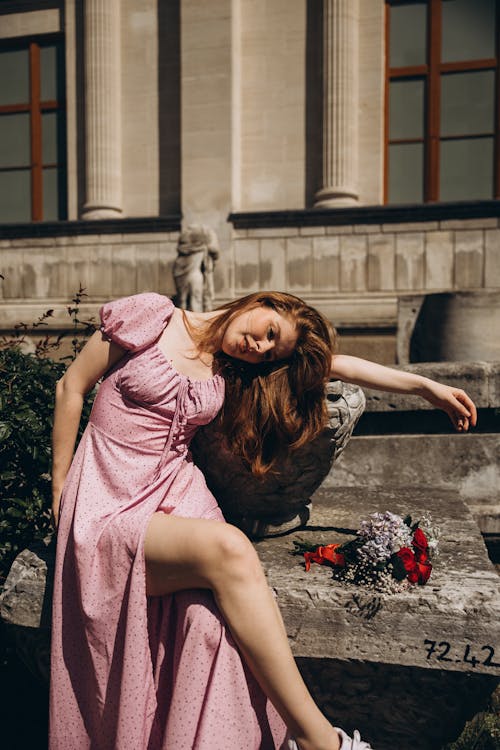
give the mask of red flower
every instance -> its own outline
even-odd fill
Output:
[[[413,573],[416,570],[417,564],[413,551],[408,547],[403,547],[395,554],[399,557],[403,564],[405,571],[409,574]]]
[[[326,564],[337,565],[343,567],[345,564],[345,556],[341,553],[337,553],[336,550],[342,545],[338,544],[331,544],[324,546],[320,546],[313,552],[305,552],[304,554],[306,571],[310,571],[310,566],[312,562],[320,564]]]
[[[428,580],[431,574],[432,566],[428,559],[426,561],[422,561],[418,562],[418,584],[424,585]]]
[[[426,554],[417,549],[415,553],[408,547],[402,547],[396,554],[402,562],[407,575],[407,579],[412,583],[418,583],[422,585],[426,583],[430,576],[432,570],[432,566]],[[422,534],[425,540],[425,535]]]
[[[416,558],[418,562],[426,562],[428,559],[428,541],[423,531],[419,528],[417,528],[414,533],[412,542],[412,546],[414,550]]]

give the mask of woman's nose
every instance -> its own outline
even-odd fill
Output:
[[[249,334],[247,334],[248,347],[250,351],[257,351],[259,350],[259,346],[257,341]]]
[[[251,335],[247,335],[249,346],[250,351],[254,351],[260,354],[265,354],[268,350],[272,349],[274,345],[274,341],[270,340],[266,338],[262,339],[254,339]]]
[[[266,338],[258,343],[258,349],[260,353],[264,353],[268,351],[274,347],[274,341]]]

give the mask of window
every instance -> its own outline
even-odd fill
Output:
[[[60,41],[49,38],[41,40],[27,40],[13,44],[3,43],[0,47],[0,223],[59,220],[66,217],[65,118],[64,104],[63,47]]]
[[[499,80],[497,59],[498,17],[497,0],[389,0],[387,4],[387,22],[386,171],[385,200],[390,203],[406,203],[490,199],[500,196],[499,146],[497,109]]]

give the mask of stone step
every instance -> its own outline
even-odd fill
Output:
[[[313,508],[308,527],[280,538],[260,541],[256,546],[282,610],[295,655],[301,657],[352,659],[433,669],[481,673],[500,676],[500,579],[489,558],[480,532],[468,508],[453,491],[410,488],[339,488],[320,488],[313,498]],[[294,540],[322,544],[346,541],[350,536],[335,529],[351,529],[354,536],[360,521],[371,513],[388,510],[404,517],[409,513],[416,519],[428,512],[441,530],[440,548],[429,583],[398,594],[380,594],[333,580],[329,568],[314,566],[305,573],[302,558],[291,554]],[[480,661],[472,667],[466,656],[473,652]],[[427,642],[433,642],[437,649],[430,654]]]
[[[374,748],[396,747],[400,750],[436,750],[458,737],[466,721],[485,705],[500,677],[500,581],[470,510],[453,489],[387,487],[323,487],[314,494],[312,514],[308,527],[282,537],[260,541],[256,545],[270,584],[276,594],[294,653],[309,687],[330,719],[350,729],[357,726]],[[314,565],[306,573],[301,556],[292,556],[294,540],[319,544],[345,542],[360,524],[370,513],[388,510],[417,519],[427,511],[441,530],[439,555],[433,560],[433,571],[429,583],[398,594],[381,594],[363,587],[340,583],[333,579],[329,567]]]
[[[323,484],[325,488],[359,487],[364,486],[376,488],[391,487],[431,488],[448,490],[469,506],[483,533],[500,533],[500,434],[471,434],[462,435],[399,435],[355,436],[333,466]]]
[[[500,497],[500,434],[470,434],[430,435],[385,435],[353,436],[343,453],[338,458],[323,483],[327,486],[425,486],[456,490],[463,500]]]

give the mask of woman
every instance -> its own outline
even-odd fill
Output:
[[[351,357],[335,355],[333,330],[321,315],[290,294],[268,293],[251,295],[210,313],[182,313],[168,298],[155,294],[141,294],[102,306],[102,325],[58,383],[54,427],[53,490],[58,539],[53,618],[51,701],[51,750],[262,750],[298,747],[304,750],[361,750],[370,747],[356,735],[353,739],[331,726],[314,704],[296,668],[281,619],[253,547],[238,529],[222,522],[222,516],[187,448],[196,428],[214,418],[224,404],[221,421],[233,449],[243,455],[256,475],[271,469],[279,457],[278,444],[292,450],[317,434],[324,424],[324,382],[330,376],[367,386],[420,395],[447,412],[458,430],[465,430],[476,422],[475,406],[463,391]],[[104,375],[87,428],[72,460],[84,394]]]

